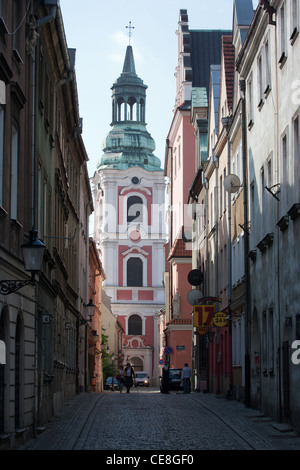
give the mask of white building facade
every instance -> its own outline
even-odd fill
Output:
[[[299,36],[300,6],[299,1],[287,0],[265,2],[257,8],[247,37],[237,61],[237,68],[246,85],[247,121],[248,192],[249,204],[250,232],[251,354],[251,404],[260,407],[263,412],[281,421],[292,422],[296,429],[300,430],[299,367],[292,362],[293,348],[300,337],[300,313],[298,300],[300,292],[300,265],[299,261],[300,221],[299,215],[300,201],[300,155],[299,124],[300,99],[299,88],[300,42]]]
[[[125,357],[124,363],[130,362],[134,369],[147,371],[153,384],[158,384],[159,366],[158,313],[164,306],[165,301],[163,280],[164,264],[164,256],[163,247],[166,242],[165,223],[165,177],[160,165],[160,160],[152,154],[156,147],[154,141],[146,129],[145,117],[146,103],[146,86],[136,74],[132,48],[128,45],[122,74],[112,87],[112,129],[106,138],[103,155],[93,178],[93,191],[95,208],[94,237],[99,249],[106,276],[103,287],[111,302],[112,311],[125,331],[123,349]]]

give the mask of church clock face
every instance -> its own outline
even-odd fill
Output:
[[[132,184],[136,185],[139,184],[140,181],[138,177],[135,176],[134,178],[133,176],[131,180]]]

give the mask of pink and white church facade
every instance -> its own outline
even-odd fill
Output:
[[[103,153],[97,165],[97,170],[92,179],[95,212],[94,217],[94,238],[99,250],[106,277],[102,287],[111,300],[111,309],[125,332],[123,345],[124,363],[130,362],[135,369],[147,371],[153,385],[158,385],[159,367],[159,360],[162,355],[162,347],[159,337],[159,313],[165,306],[165,291],[163,283],[164,261],[164,245],[166,241],[165,210],[165,198],[166,182],[160,159],[154,155],[155,143],[146,128],[145,116],[147,87],[136,74],[132,46],[128,45],[122,73],[112,87],[112,118],[111,129],[106,138],[103,148]]]

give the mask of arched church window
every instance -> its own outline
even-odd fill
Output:
[[[141,198],[137,196],[130,196],[127,200],[127,222],[142,222],[143,218],[143,202]]]
[[[134,257],[128,259],[127,264],[127,286],[143,287],[143,262],[140,258]]]
[[[145,102],[142,98],[140,101],[140,120],[141,122],[145,122]]]
[[[135,314],[133,315],[131,315],[128,321],[128,335],[142,335],[142,320],[140,316]]]
[[[118,99],[117,108],[117,121],[124,121],[125,119],[125,105],[123,97]]]
[[[129,111],[128,120],[137,120],[137,109],[136,100],[134,97],[130,97],[128,100],[129,107]]]

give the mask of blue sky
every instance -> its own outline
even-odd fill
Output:
[[[134,28],[131,43],[133,47],[137,75],[148,85],[146,117],[147,129],[155,140],[156,146],[155,155],[161,159],[162,167],[164,163],[165,143],[172,117],[176,88],[174,73],[177,65],[177,31],[180,9],[187,9],[190,29],[232,29],[233,0],[116,0],[112,1],[102,0],[60,0],[68,47],[76,49],[76,72],[79,101],[80,115],[83,119],[83,138],[89,158],[88,168],[91,177],[96,169],[96,164],[102,153],[102,144],[110,129],[111,117],[111,86],[121,73],[129,39],[127,26],[130,21]],[[254,0],[253,5],[258,3]]]

